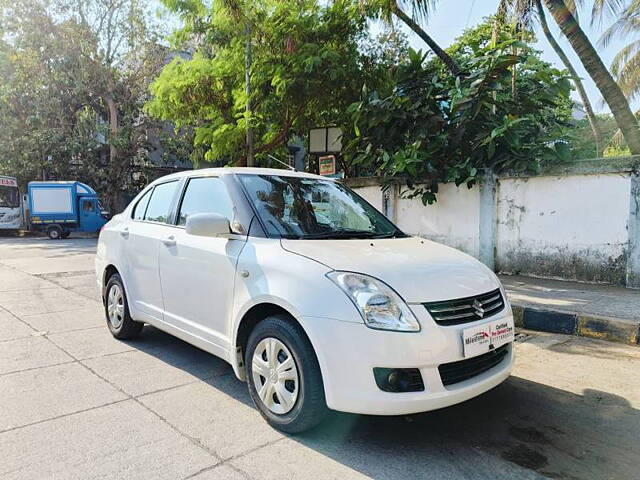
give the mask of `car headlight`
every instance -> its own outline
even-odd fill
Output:
[[[367,275],[349,272],[334,271],[325,275],[344,291],[358,309],[366,325],[371,328],[376,329],[410,332],[420,332],[420,324],[402,298],[390,287],[383,282]]]

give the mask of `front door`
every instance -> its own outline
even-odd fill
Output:
[[[100,212],[97,205],[97,199],[89,198],[91,199],[80,199],[80,227],[82,231],[89,232],[95,232],[103,225],[100,221]]]
[[[238,257],[245,244],[245,238],[208,237],[189,235],[184,228],[188,216],[195,213],[218,213],[231,220],[233,216],[233,206],[223,182],[218,177],[195,177],[188,180],[177,218],[178,228],[160,243],[159,258],[160,274],[164,305],[164,315],[165,321],[196,336],[225,349],[229,349],[229,315],[233,298],[233,288]]]

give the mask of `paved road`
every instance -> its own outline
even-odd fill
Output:
[[[407,417],[381,418],[336,413],[318,429],[296,437],[283,436],[266,425],[251,404],[244,385],[236,379],[224,362],[148,326],[139,341],[123,342],[112,339],[106,328],[91,269],[95,240],[52,241],[36,238],[1,238],[0,243],[0,479],[83,479],[101,478],[198,479],[397,479],[474,479],[501,478],[624,479],[639,478],[637,462],[640,457],[640,348],[559,335],[532,334],[517,344],[517,363],[513,376],[498,388],[465,404],[435,412]]]

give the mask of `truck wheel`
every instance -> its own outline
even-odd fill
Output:
[[[286,316],[276,315],[267,318],[259,323],[250,334],[245,354],[246,375],[250,395],[262,415],[271,426],[286,433],[298,433],[309,429],[320,423],[326,415],[327,409],[322,378],[317,358],[312,346],[300,326]]]
[[[106,286],[106,295],[104,303],[105,313],[108,327],[114,338],[121,339],[129,339],[137,337],[145,324],[135,321],[130,316],[126,294],[120,275],[115,272],[109,279]]]
[[[47,228],[47,235],[48,235],[50,239],[55,240],[62,238],[63,232],[62,228],[58,225],[52,225]]]

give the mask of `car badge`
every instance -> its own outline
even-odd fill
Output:
[[[481,318],[483,318],[485,311],[483,307],[482,303],[475,299],[472,305],[472,306],[475,311],[476,315],[480,317]]]

